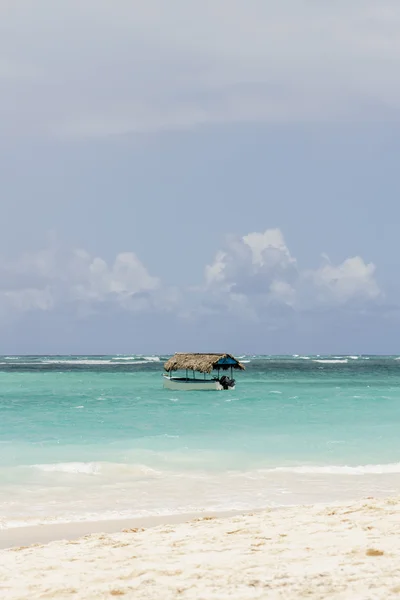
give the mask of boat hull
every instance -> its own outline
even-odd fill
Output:
[[[185,391],[214,390],[214,391],[218,390],[219,391],[224,389],[218,380],[212,380],[177,378],[171,378],[164,375],[163,379],[164,381],[164,388],[178,391],[180,390]],[[233,390],[234,386],[227,389]]]

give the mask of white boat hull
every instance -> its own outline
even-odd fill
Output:
[[[222,390],[224,389],[218,380],[211,380],[184,378],[172,378],[164,375],[163,379],[164,381],[164,388],[177,391],[182,390],[182,391],[205,390]],[[233,390],[234,386],[227,389]]]

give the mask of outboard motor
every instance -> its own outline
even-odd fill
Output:
[[[219,381],[222,386],[224,390],[226,390],[233,387],[235,384],[235,380],[228,377],[228,376],[225,375],[221,377]]]

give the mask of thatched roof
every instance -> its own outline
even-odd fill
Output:
[[[226,370],[230,368],[245,370],[245,367],[239,361],[229,354],[221,354],[177,353],[165,363],[164,368],[167,372],[186,369],[203,373],[211,373],[213,369],[219,369]]]

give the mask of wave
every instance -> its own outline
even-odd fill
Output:
[[[160,357],[156,356],[149,356],[133,355],[131,356],[116,356],[112,358],[112,361],[131,361],[135,363],[136,364],[144,364],[148,362],[160,362]]]
[[[112,360],[100,359],[73,359],[71,360],[67,359],[50,359],[41,361],[41,364],[49,364],[72,365],[93,365],[112,364]]]
[[[191,520],[196,514],[199,517],[213,513],[220,513],[243,512],[253,510],[252,504],[245,502],[234,502],[228,503],[216,503],[203,507],[199,507],[198,504],[190,505],[184,505],[178,508],[162,509],[163,508],[142,509],[103,510],[95,512],[73,513],[69,513],[57,516],[44,516],[13,518],[0,518],[0,531],[20,528],[32,526],[49,525],[62,525],[74,523],[85,523],[109,521],[119,521],[148,518],[153,518],[177,516],[187,516]],[[266,508],[257,505],[257,509]],[[275,504],[270,503],[271,506]]]
[[[19,361],[20,364],[27,365],[53,364],[66,365],[105,365],[122,363],[120,364],[140,364],[157,363],[161,360],[159,356],[144,356],[140,355],[122,356],[117,355],[112,357],[86,356],[48,356],[38,357],[14,356],[5,356],[0,358],[0,363],[5,365],[9,362],[14,361]]]
[[[270,473],[275,472],[299,474],[344,475],[370,475],[393,474],[400,473],[400,463],[391,463],[387,464],[374,464],[354,466],[310,466],[306,465],[302,466],[284,467],[279,467],[263,470],[261,471]]]
[[[17,484],[0,488],[0,529],[54,523],[83,522],[159,515],[237,510],[253,510],[270,506],[296,505],[319,502],[328,503],[342,499],[346,502],[350,496],[356,498],[371,495],[371,490],[378,495],[386,492],[390,477],[390,488],[398,490],[400,469],[400,463],[378,464],[368,464],[355,466],[343,465],[291,464],[293,466],[279,466],[267,465],[263,468],[237,469],[228,470],[223,465],[217,470],[214,465],[208,469],[200,468],[194,469],[183,463],[176,469],[171,467],[171,461],[162,461],[159,472],[147,465],[149,461],[144,458],[144,463],[84,462],[67,462],[36,464],[31,466],[19,467],[22,479],[13,472],[11,480]],[[376,478],[371,484],[371,477],[385,477],[381,485]],[[345,478],[345,484],[337,486],[338,477]],[[12,473],[6,472],[6,481]],[[32,489],[32,474],[35,484]],[[309,485],[314,482],[322,485]]]
[[[60,463],[38,464],[32,465],[31,468],[46,472],[56,472],[76,474],[86,474],[95,475],[100,474],[101,470],[101,465],[98,463],[89,463],[73,462],[71,463]]]
[[[149,364],[149,362],[153,362],[154,361],[142,360],[135,360],[135,361],[123,363],[125,364],[138,365]]]
[[[159,471],[144,464],[132,464],[108,462],[68,462],[64,463],[33,464],[29,468],[48,473],[60,473],[76,475],[107,476],[117,476],[162,477],[183,476],[193,478],[206,476],[206,472],[196,472],[185,471],[185,474],[174,471],[165,470]],[[400,473],[400,463],[389,463],[387,464],[371,464],[354,466],[344,465],[310,465],[282,466],[246,471],[235,471],[237,476],[249,477],[277,473],[312,475],[375,475]]]
[[[132,464],[105,462],[69,462],[65,463],[48,463],[31,465],[30,468],[44,472],[51,473],[61,473],[79,475],[90,475],[94,476],[103,475],[113,475],[115,474],[119,476],[124,474],[131,476],[156,476],[161,473],[148,466],[139,464]]]
[[[344,364],[348,363],[348,359],[347,358],[345,359],[313,359],[314,364],[315,363],[326,364]]]
[[[4,518],[0,519],[0,531],[36,526],[49,525],[63,525],[79,523],[87,523],[109,521],[122,521],[128,519],[140,519],[152,517],[169,517],[183,514],[188,515],[197,514],[201,515],[206,512],[224,512],[224,508],[220,509],[199,509],[196,507],[192,510],[190,508],[179,510],[136,510],[106,511],[86,513],[74,513],[57,516],[28,517],[19,519],[11,518]],[[244,506],[243,511],[249,508]]]
[[[149,364],[149,362],[156,362],[147,360],[149,359],[140,360],[136,360],[133,358],[126,358],[114,358],[110,360],[108,359],[71,359],[73,360],[65,359],[52,359],[41,361],[41,364],[48,364],[71,365],[119,365],[117,364],[134,365]]]
[[[151,363],[154,361],[142,360],[129,360],[127,358],[125,362],[112,361],[114,362],[111,363],[115,365],[121,364],[120,365],[124,364],[125,365],[142,365]]]

